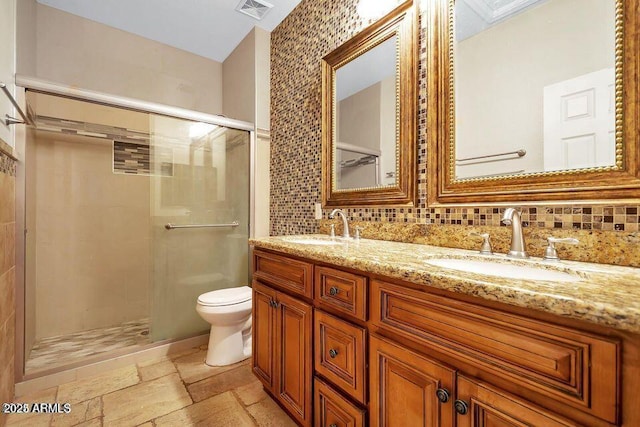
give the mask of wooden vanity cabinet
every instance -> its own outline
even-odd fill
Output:
[[[379,280],[371,280],[371,297],[372,327],[379,333],[385,334],[445,361],[459,370],[525,397],[535,403],[566,414],[589,425],[598,424],[599,420],[613,424],[619,423],[620,394],[620,341],[586,332],[549,323],[442,296]]]
[[[264,386],[295,419],[300,425],[311,426],[312,420],[312,312],[311,305],[272,288],[255,279],[252,284],[253,290],[253,370]]]
[[[640,378],[640,337],[611,329],[458,295],[379,276],[264,251],[255,250],[253,321],[253,369],[266,388],[301,426],[315,425],[325,427],[394,426],[493,427],[526,426],[540,427],[577,426],[607,427],[640,425],[640,399],[634,379]]]
[[[372,398],[370,408],[370,422],[371,427],[386,426],[407,426],[411,425],[430,427],[520,427],[525,426],[548,427],[576,427],[580,424],[560,416],[499,389],[460,374],[453,368],[443,363],[403,347],[385,338],[372,335],[370,342],[370,358]]]

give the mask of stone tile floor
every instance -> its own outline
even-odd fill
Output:
[[[295,427],[294,423],[274,401],[263,391],[261,382],[251,373],[249,360],[225,367],[209,367],[204,362],[206,350],[203,346],[148,362],[131,365],[92,377],[65,384],[15,399],[15,403],[27,403],[31,407],[36,403],[69,403],[72,409],[68,414],[62,413],[44,414],[40,413],[12,414],[7,419],[7,426],[146,426],[216,426],[225,427],[262,426]]]

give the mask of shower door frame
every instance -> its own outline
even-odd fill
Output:
[[[172,106],[108,94],[69,86],[31,77],[16,75],[16,85],[18,101],[26,110],[26,92],[29,91],[68,98],[118,108],[205,123],[249,132],[249,238],[255,237],[255,198],[256,132],[258,131],[253,123],[228,118]],[[31,375],[25,374],[25,283],[26,225],[25,221],[26,205],[26,196],[25,151],[29,128],[21,128],[16,133],[16,152],[22,166],[17,168],[16,183],[16,221],[15,244],[16,272],[16,292],[15,297],[16,311],[15,358],[15,383],[20,382],[80,367],[86,365],[83,361],[46,370]],[[190,338],[189,336],[155,342],[136,348],[136,351],[152,348]],[[91,363],[103,361],[131,352],[124,349],[92,358]],[[249,275],[252,265],[248,265]]]

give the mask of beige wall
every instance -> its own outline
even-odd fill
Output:
[[[33,222],[37,231],[34,244],[28,250],[35,250],[34,259],[36,265],[27,265],[27,284],[35,276],[35,340],[95,328],[111,326],[127,321],[149,317],[150,232],[149,201],[149,177],[112,174],[112,149],[110,141],[78,136],[69,137],[59,134],[40,132],[30,146],[34,151],[34,159],[27,171],[27,182],[34,181],[35,193],[27,194],[27,198],[34,198]]]
[[[0,402],[12,402],[14,394],[15,326],[16,315],[15,304],[15,167],[15,162],[3,153],[3,149],[10,148],[0,142]],[[5,414],[0,413],[0,425],[4,424]]]
[[[34,0],[21,0],[17,2],[16,19],[16,40],[17,44],[16,51],[16,70],[19,75],[36,76],[36,49],[37,45],[36,40],[37,10],[38,3]]]
[[[457,43],[456,50],[456,142],[459,157],[470,157],[524,149],[528,152],[524,158],[461,167],[457,166],[460,177],[513,171],[523,169],[528,172],[543,171],[543,91],[545,86],[609,67],[614,65],[614,37],[615,15],[614,4],[609,0],[552,0]]]
[[[382,155],[380,161],[380,167],[382,178],[381,185],[391,185],[395,184],[397,175],[396,166],[396,159],[397,155],[396,144],[397,135],[396,134],[396,127],[391,124],[396,122],[396,83],[395,78],[391,77],[381,81],[381,109],[380,113],[381,119],[381,147]],[[385,176],[387,172],[394,172],[394,176],[390,177]]]
[[[256,50],[255,54],[256,80],[256,117],[255,121],[257,128],[270,130],[270,33],[258,27],[254,27],[255,36]]]
[[[381,83],[376,83],[340,101],[337,105],[336,114],[338,118],[337,129],[337,142],[380,151],[381,112]],[[344,168],[337,168],[336,184],[338,189],[372,187],[376,185],[376,169],[374,164]],[[337,160],[342,161],[360,158],[364,154],[337,150]]]
[[[255,92],[256,84],[255,61],[255,31],[251,31],[225,60],[222,67],[224,84],[223,87],[223,111],[226,116],[250,122],[254,122],[255,118]]]
[[[256,130],[269,130],[270,108],[270,34],[256,26],[226,59],[223,64],[224,99],[223,110],[226,116],[236,118],[254,123]],[[256,237],[269,235],[270,175],[270,138],[256,138],[255,169],[255,215],[254,232]]]
[[[396,99],[395,94],[396,86],[395,77],[391,76],[340,101],[337,106],[338,129],[337,140],[341,142],[380,151],[379,170],[380,179],[377,185],[375,179],[375,165],[371,164],[350,168],[341,168],[337,178],[337,188],[357,188],[381,185],[395,184],[395,177],[386,178],[386,172],[395,172],[396,164],[396,151],[395,147],[396,137]],[[345,160],[354,159],[362,156],[362,154],[339,150],[338,155],[338,160]]]
[[[0,82],[6,84],[10,92],[15,95],[14,75],[15,73],[15,59],[16,45],[15,41],[16,33],[16,0],[0,0]],[[4,122],[4,115],[8,114],[20,119],[20,117],[14,109],[9,99],[2,93],[0,96],[0,116],[2,119],[0,122],[0,139],[12,147],[14,146],[14,132],[12,126],[6,126]]]
[[[206,58],[52,8],[38,4],[36,22],[36,77],[60,83],[117,95],[186,108],[213,114],[222,114],[222,64]],[[22,64],[27,68],[28,60]]]

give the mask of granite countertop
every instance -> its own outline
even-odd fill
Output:
[[[432,287],[559,315],[632,332],[640,333],[640,268],[625,267],[569,261],[550,262],[535,258],[524,260],[512,260],[503,255],[482,255],[474,251],[417,244],[365,239],[355,240],[332,239],[325,235],[300,235],[251,239],[249,243],[258,248],[268,249],[305,258],[382,275]],[[427,262],[436,259],[463,259],[513,264],[567,273],[565,282],[515,278],[506,278],[439,267]],[[299,240],[316,240],[324,243],[314,244],[295,243]]]

